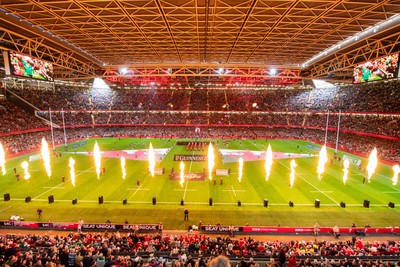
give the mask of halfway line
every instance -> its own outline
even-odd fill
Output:
[[[319,189],[307,180],[302,177],[303,176],[297,175],[299,177],[304,181],[316,189],[316,190],[324,195],[338,205],[340,204],[331,197],[324,193],[324,191],[319,190]],[[289,168],[280,161],[278,161],[278,163],[285,167],[285,168],[289,170]]]
[[[189,180],[186,180],[186,184],[183,196],[183,200],[185,200],[187,189]],[[190,162],[189,170],[188,172],[190,173],[192,166],[193,161]],[[192,157],[194,154],[194,150],[192,153]]]
[[[47,190],[41,194],[33,198],[33,200],[34,200],[43,195],[53,190],[54,188],[54,187],[52,188],[48,190]],[[57,185],[55,186],[57,187],[65,183],[63,182]],[[89,170],[95,168],[95,166],[93,167],[91,167],[86,170]],[[105,162],[106,162],[110,159],[112,158],[109,158],[104,161]],[[82,173],[80,173],[75,176],[77,177]]]
[[[134,196],[140,189],[141,191],[141,188],[143,184],[141,184],[136,190],[130,197],[130,198]]]

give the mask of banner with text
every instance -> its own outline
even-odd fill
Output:
[[[207,155],[189,155],[179,154],[175,154],[174,157],[174,161],[193,161],[200,162],[207,161]]]
[[[158,232],[162,231],[163,226],[160,224],[82,224],[82,231],[100,231],[104,230],[111,231],[133,231],[141,233],[154,232]],[[0,228],[7,228],[30,229],[42,229],[65,230],[77,230],[79,224],[75,223],[41,223],[37,222],[15,221],[0,221]]]
[[[313,235],[314,233],[314,227],[279,227],[257,226],[234,226],[234,232],[237,234],[290,234]],[[392,234],[400,234],[400,227],[374,228],[363,228],[359,227],[355,228],[349,227],[342,227],[338,229],[342,235],[351,235],[355,234],[357,235]],[[229,226],[202,226],[199,230],[205,233],[229,233]],[[324,235],[329,235],[333,234],[333,227],[321,227],[318,229],[318,233]]]

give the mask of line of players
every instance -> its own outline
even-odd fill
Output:
[[[186,151],[204,151],[205,149],[205,147],[206,143],[204,142],[189,142],[186,147]]]

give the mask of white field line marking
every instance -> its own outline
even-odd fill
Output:
[[[141,188],[143,184],[141,184],[129,198],[133,197],[140,189],[141,191]]]
[[[199,190],[195,189],[174,189],[174,191],[185,191],[192,192],[196,192]]]
[[[380,193],[392,194],[396,194],[400,193],[400,190],[392,186],[392,189],[396,191],[397,192],[389,192],[391,191],[382,192]],[[377,175],[387,179],[392,180],[392,178],[384,175],[380,173],[375,173],[372,175]],[[353,172],[358,175],[365,177],[366,174],[356,170],[353,171]],[[302,145],[301,146],[306,148],[306,146]],[[351,153],[344,152],[344,153],[349,154]],[[349,175],[350,178],[353,175]],[[359,204],[355,204],[353,205],[357,205]],[[289,142],[291,142],[290,139]],[[385,164],[383,165],[388,165],[386,164]],[[328,191],[327,191],[325,192],[330,192]],[[382,206],[387,206],[385,205],[384,205]],[[304,180],[303,177],[302,179]]]
[[[378,175],[382,177],[386,178],[390,180],[392,180],[392,178],[386,176],[379,173],[375,173],[372,175]],[[361,175],[363,177],[365,177],[367,174],[362,173],[358,171],[354,171],[355,173]],[[400,192],[400,190],[392,186],[392,189],[396,191]],[[373,181],[372,178],[371,181]]]
[[[169,147],[168,153],[163,156],[162,157],[161,162],[160,160],[161,164],[164,160],[166,156],[167,157],[170,153],[172,149],[172,145],[171,147]]]
[[[2,212],[12,207],[13,206],[9,206],[5,208],[1,210],[0,211],[1,212]]]
[[[235,190],[232,184],[231,188],[232,186],[232,190],[221,190],[224,192],[233,192],[234,196],[237,197],[236,191],[237,192],[246,192],[246,190]]]
[[[126,189],[129,191],[147,191],[150,189],[146,189],[136,188],[138,189],[131,188]]]
[[[378,175],[380,176],[391,180],[393,178],[384,175],[380,173],[374,173],[374,175]],[[362,176],[366,175],[365,174],[358,171],[354,171],[354,173],[356,173]],[[300,146],[301,146],[307,149],[307,148],[310,149],[304,145],[301,144]],[[353,155],[350,153],[341,151],[347,155],[348,154]],[[293,141],[289,140],[287,140],[288,142],[293,143]],[[361,157],[357,156],[359,158],[363,158],[365,157]],[[386,165],[388,164],[383,164]],[[397,190],[396,188],[395,190]]]
[[[324,195],[335,203],[339,206],[341,205],[331,197],[324,193],[324,191],[322,191],[307,180],[300,175],[296,174],[299,177],[304,181],[316,189],[316,190]],[[280,161],[276,161],[287,169],[290,170],[290,168],[285,165]],[[259,149],[259,146],[255,145],[248,141],[251,144]]]
[[[377,175],[382,176],[380,177],[386,178],[390,180],[392,180],[392,178],[379,173],[374,172],[372,176]],[[363,177],[365,177],[369,174],[366,173],[363,173],[359,171],[355,171],[353,172]],[[372,177],[371,180],[372,181],[373,181]]]
[[[187,189],[188,185],[188,181],[187,179],[186,184],[184,191],[183,200],[185,200],[186,194],[188,190]]]
[[[339,206],[341,205],[338,202],[328,195],[323,192],[325,191],[322,191],[307,180],[301,176],[299,175],[297,175],[297,176],[310,185],[314,188],[319,192],[321,193],[331,200]],[[277,162],[286,168],[286,169],[290,170],[290,168],[283,164],[283,163],[279,161]]]
[[[233,184],[231,187],[235,196],[236,198],[237,196],[235,190],[233,186]]]
[[[93,173],[93,171],[85,170],[81,171],[77,171],[75,172],[80,174],[83,173]]]
[[[188,186],[189,180],[186,180],[186,183],[184,192],[183,197],[182,199],[185,200],[187,190]],[[193,162],[192,160],[190,163],[190,164],[188,172],[190,173],[191,171],[192,166]],[[192,157],[194,154],[194,150],[192,153]]]
[[[35,200],[39,197],[53,190],[55,188],[52,188],[48,190],[37,196],[31,199]],[[93,166],[87,169],[88,170],[95,168],[95,166]],[[65,183],[63,183],[63,182],[57,185],[55,186],[57,187]],[[107,158],[109,159],[106,159],[103,163],[107,162],[107,161],[112,158]],[[82,173],[80,173],[75,176],[77,177]],[[68,180],[70,180],[69,178]]]

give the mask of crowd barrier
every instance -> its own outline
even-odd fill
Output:
[[[241,234],[245,235],[251,234],[258,235],[314,235],[314,227],[279,227],[257,226],[235,226],[231,227],[227,226],[201,226],[199,230],[203,233],[210,234],[229,234],[233,230],[233,234]],[[340,227],[339,231],[341,235],[357,235],[361,236],[366,235],[400,235],[400,227],[395,227],[375,228],[369,227],[365,228],[357,227]],[[332,227],[319,227],[318,232],[319,235],[333,235]]]
[[[109,224],[83,224],[81,228],[82,231],[114,231],[129,232],[148,233],[155,232],[153,233],[161,232],[163,227],[162,224]],[[57,230],[78,231],[78,223],[57,223],[51,222],[43,223],[39,222],[17,221],[0,221],[0,228],[18,229],[37,230]]]
[[[289,235],[293,234],[308,235],[314,235],[314,227],[279,227],[257,226],[230,226],[204,225],[197,229],[202,233],[209,234],[230,234],[233,229],[233,234],[254,235],[260,234],[263,235]],[[163,228],[163,224],[115,224],[83,224],[81,229],[84,231],[119,231],[123,232],[154,233],[162,232]],[[61,223],[49,222],[45,223],[39,222],[17,221],[0,221],[0,228],[38,230],[66,230],[73,231],[78,229],[78,223]],[[369,227],[365,228],[359,227],[340,227],[339,230],[342,235],[400,235],[400,227],[385,227],[375,228]],[[332,227],[319,227],[318,234],[323,235],[332,235]]]

